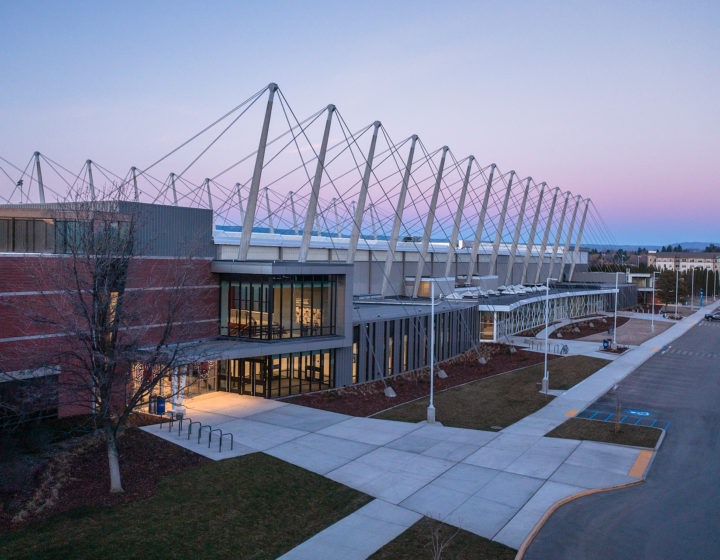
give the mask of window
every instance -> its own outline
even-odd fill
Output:
[[[218,362],[218,389],[256,396],[275,397],[333,388],[335,387],[335,350],[310,351],[225,361]]]
[[[285,338],[336,335],[337,277],[330,275],[286,275],[278,276],[228,275],[221,282],[221,335],[248,338],[270,340]]]
[[[31,219],[1,218],[0,223],[0,252],[35,253],[52,253],[55,249],[54,219]]]

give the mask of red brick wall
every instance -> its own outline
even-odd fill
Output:
[[[58,355],[72,347],[76,340],[66,332],[83,326],[81,308],[77,294],[67,292],[73,288],[72,259],[68,256],[0,255],[0,371],[13,371],[33,368],[59,361]],[[210,270],[211,261],[207,259],[137,258],[131,262],[125,295],[127,329],[120,336],[143,345],[152,345],[158,340],[169,317],[168,305],[178,303],[170,336],[172,341],[188,341],[217,336],[219,317],[219,280]],[[61,413],[77,413],[77,407],[70,401],[77,401],[77,395],[66,394],[61,400],[67,403]]]

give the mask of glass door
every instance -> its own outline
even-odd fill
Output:
[[[252,360],[253,366],[253,396],[266,397],[267,364],[267,358],[261,358],[259,359]]]

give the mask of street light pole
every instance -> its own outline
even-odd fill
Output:
[[[613,350],[616,346],[616,338],[617,318],[618,296],[619,287],[618,286],[619,272],[616,272],[615,294],[614,313],[613,339]]]
[[[676,272],[676,285],[675,296],[676,294],[675,303],[675,317],[677,320],[678,310],[678,293],[679,273],[679,269],[677,269]]]
[[[694,307],[694,275],[695,267],[693,266],[691,274],[691,309],[695,308]]]
[[[435,423],[434,390],[434,312],[434,283],[431,279],[431,310],[430,333],[430,390],[429,405],[427,409],[427,423]]]
[[[651,332],[655,332],[654,323],[654,319],[655,311],[654,313],[655,305],[655,290],[656,278],[657,272],[652,272],[652,304],[651,327]]]
[[[548,277],[546,280],[546,290],[545,313],[545,342],[544,365],[544,373],[541,388],[547,398],[549,386],[548,356],[548,340],[549,318],[549,282],[557,279]]]

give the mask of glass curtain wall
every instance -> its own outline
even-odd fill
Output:
[[[336,276],[320,275],[287,275],[283,276],[226,276],[221,281],[221,336],[270,340],[299,337],[336,335],[337,281]]]
[[[218,390],[270,398],[326,389],[335,388],[335,350],[330,350],[292,353],[233,360],[218,361]]]

